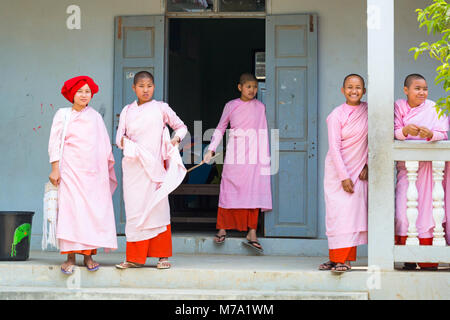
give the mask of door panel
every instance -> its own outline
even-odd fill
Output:
[[[164,16],[126,16],[115,18],[115,46],[114,69],[114,108],[113,149],[114,157],[116,162],[115,169],[118,182],[118,187],[113,197],[117,234],[124,234],[126,220],[123,199],[121,162],[122,158],[122,151],[115,146],[115,138],[119,121],[120,113],[124,106],[136,100],[136,96],[132,89],[134,75],[140,71],[147,71],[153,74],[155,78],[155,87],[154,98],[162,101],[164,88]]]
[[[317,154],[316,149],[317,133],[317,20],[315,15],[281,15],[277,16],[268,16],[266,20],[266,88],[265,97],[269,129],[279,129],[279,172],[272,177],[273,211],[265,213],[265,235],[280,237],[315,237],[317,233]]]

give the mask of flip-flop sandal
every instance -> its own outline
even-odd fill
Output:
[[[331,269],[331,272],[339,274],[347,272],[351,270],[351,268],[350,266],[346,264],[342,264],[338,263],[339,264],[335,264],[337,265]],[[345,270],[338,270],[335,268],[342,268]]]
[[[119,269],[135,268],[139,268],[143,267],[143,265],[127,261],[125,261],[123,262],[114,266]]]
[[[320,265],[319,266],[319,270],[324,271],[328,271],[332,269],[332,268],[336,266],[336,263],[329,261],[324,263]]]
[[[60,269],[62,270],[60,271],[66,275],[72,275],[74,271],[74,265],[68,265],[70,266],[66,269],[68,270],[64,270],[62,266],[61,267]]]
[[[156,268],[159,269],[168,269],[172,266],[171,265],[170,263],[169,260],[164,260],[162,261],[158,261]]]
[[[253,241],[249,240],[246,242],[242,242],[243,244],[248,246],[252,248],[258,252],[261,253],[263,253],[263,248],[262,248],[261,244],[257,241]],[[260,247],[255,246],[255,244],[258,244]]]
[[[96,265],[95,267],[89,268],[89,266],[87,264],[83,264],[86,266],[87,270],[92,272],[95,271],[99,270],[100,266],[101,265]]]
[[[223,244],[225,242],[227,234],[226,236],[226,234],[224,235],[220,235],[216,234],[215,237],[214,243],[215,242],[217,244]]]

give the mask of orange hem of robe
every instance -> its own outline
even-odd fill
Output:
[[[258,221],[259,209],[229,209],[218,207],[216,229],[223,229],[227,230],[231,229],[241,231],[246,231],[250,228],[251,229],[257,229]]]
[[[357,252],[357,248],[358,247],[355,246],[351,247],[342,248],[334,249],[329,249],[329,257],[331,262],[344,264],[347,261],[354,261],[356,260]]]
[[[75,254],[90,255],[96,255],[97,253],[97,249],[91,249],[87,250],[81,250],[69,251],[61,252],[61,254],[72,254],[77,253]]]
[[[167,230],[159,234],[155,237],[150,239],[134,242],[126,242],[126,260],[130,262],[141,264],[145,264],[147,257],[155,257],[159,258],[164,257],[171,257],[172,255],[171,225],[167,225]]]
[[[407,236],[397,236],[396,234],[395,239],[395,244],[398,245],[404,245],[406,244]],[[420,238],[419,236],[419,244],[422,245],[432,245],[433,238]],[[439,264],[437,263],[418,263],[419,267],[423,268],[438,267]]]

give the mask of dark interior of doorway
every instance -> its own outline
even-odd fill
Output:
[[[192,149],[184,148],[185,152],[193,151],[194,135],[194,121],[201,121],[202,135],[207,129],[215,128],[219,122],[225,103],[240,96],[237,86],[240,75],[245,72],[255,72],[255,53],[265,51],[265,19],[216,19],[202,18],[194,19],[178,18],[169,20],[169,53],[168,57],[169,77],[168,103],[187,126],[191,136],[191,141],[182,141],[191,145]],[[204,165],[187,175],[181,186],[169,197],[170,201],[172,221],[172,230],[176,232],[185,231],[191,232],[208,231],[214,232],[216,228],[218,197],[222,165]],[[191,153],[191,164],[186,164],[187,169],[200,162],[202,156]],[[261,213],[258,233],[262,232],[262,215]],[[210,141],[203,141],[201,150],[206,147]]]

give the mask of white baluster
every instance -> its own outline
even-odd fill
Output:
[[[433,246],[446,246],[446,242],[444,236],[444,230],[442,225],[445,213],[444,206],[444,191],[442,183],[444,174],[445,161],[432,161],[433,171],[433,179],[434,185],[432,194],[433,200],[433,216],[435,224],[435,228],[433,234]]]
[[[419,245],[418,235],[416,227],[416,223],[418,215],[418,191],[416,187],[416,183],[418,174],[419,162],[417,161],[405,161],[405,165],[407,170],[407,176],[409,184],[407,191],[407,209],[406,213],[409,224],[407,233],[408,237],[406,241],[406,245]]]

